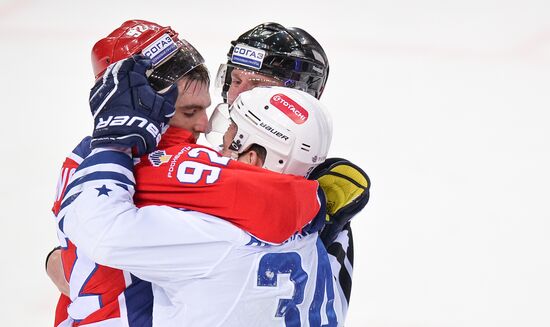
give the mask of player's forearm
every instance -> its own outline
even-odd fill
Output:
[[[128,271],[142,279],[157,283],[172,279],[183,279],[193,276],[206,275],[230,250],[233,243],[227,240],[235,239],[244,244],[245,234],[233,226],[216,218],[210,217],[214,222],[205,219],[203,214],[192,212],[184,212],[164,206],[149,206],[138,209],[131,204],[131,197],[125,197],[123,201],[114,189],[111,196],[114,200],[106,199],[100,203],[96,201],[98,192],[91,188],[82,193],[74,203],[73,210],[67,213],[65,231],[79,249],[93,260],[103,265]],[[219,240],[222,234],[225,240]]]
[[[60,227],[67,236],[83,251],[93,259],[101,263],[103,258],[99,258],[94,255],[98,242],[110,227],[113,222],[113,218],[125,211],[132,208],[132,200],[134,180],[132,171],[133,161],[129,155],[119,151],[110,151],[106,149],[95,151],[84,160],[72,178],[66,190],[58,217],[64,217]]]
[[[64,217],[63,230],[76,246],[93,260],[101,264],[128,271],[143,279],[151,281],[166,279],[168,274],[177,274],[181,277],[187,273],[194,274],[200,273],[199,267],[207,269],[224,256],[229,247],[227,243],[219,246],[213,245],[222,243],[216,237],[199,232],[205,228],[211,228],[211,223],[202,219],[202,214],[191,212],[185,212],[162,206],[150,206],[139,209],[133,203],[133,184],[124,182],[134,176],[126,176],[129,171],[129,161],[115,154],[113,160],[105,153],[99,153],[86,158],[71,184],[64,201],[70,201],[71,197],[76,198],[62,210]],[[221,235],[228,235],[233,232],[237,238],[244,234],[225,222],[219,227]],[[210,249],[215,248],[207,258],[191,256],[203,243]]]
[[[144,240],[135,239],[130,224],[138,217],[137,208],[133,206],[128,192],[117,190],[118,186],[111,182],[90,183],[82,192],[70,207],[65,216],[64,230],[67,235],[77,247],[93,260],[100,264],[126,270],[130,267],[137,265],[140,261],[136,262],[136,250],[143,246]],[[99,195],[100,192],[109,193],[108,199],[106,194]]]

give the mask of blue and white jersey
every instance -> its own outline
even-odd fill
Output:
[[[228,222],[213,216],[192,211],[185,211],[163,206],[149,206],[138,209],[133,203],[134,181],[132,170],[132,160],[126,153],[109,150],[96,150],[82,163],[67,190],[61,215],[63,216],[62,229],[81,251],[98,263],[127,271],[152,283],[154,296],[153,325],[160,326],[343,326],[344,301],[333,276],[327,253],[317,234],[297,235],[281,245],[265,244]]]
[[[69,326],[120,327],[147,327],[152,325],[152,288],[150,283],[139,279],[129,273],[109,267],[98,265],[80,251],[67,237],[61,230],[63,218],[59,213],[62,208],[63,195],[69,183],[71,177],[91,151],[90,146],[91,137],[84,138],[66,159],[63,164],[60,175],[54,205],[52,209],[56,217],[57,232],[61,248],[61,254],[64,272],[66,278],[69,284],[70,291],[69,298],[61,293],[55,312],[55,327]]]

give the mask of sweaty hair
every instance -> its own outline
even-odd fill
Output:
[[[185,84],[184,90],[187,91],[192,83],[190,82],[197,82],[199,83],[195,83],[195,87],[197,87],[197,85],[203,84],[208,88],[210,85],[210,81],[209,72],[205,65],[201,64],[191,70],[182,77],[188,81]]]

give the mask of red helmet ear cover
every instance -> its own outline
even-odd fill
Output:
[[[106,37],[100,40],[93,46],[91,56],[92,65],[94,73],[96,79],[100,78],[106,69],[111,63],[122,60],[139,53],[159,37],[167,32],[176,43],[177,41],[177,33],[169,27],[163,27],[155,23],[141,20],[131,20],[125,22]]]

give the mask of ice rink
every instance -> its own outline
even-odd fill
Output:
[[[0,288],[2,295],[0,326],[52,326],[57,293],[44,272],[45,255],[57,242],[54,223],[50,210],[60,166],[65,156],[83,136],[90,134],[92,125],[86,101],[93,79],[89,55],[94,42],[128,19],[137,18],[170,25],[202,52],[213,75],[224,60],[231,40],[260,22],[273,21],[306,29],[323,45],[330,60],[330,76],[323,99],[333,114],[335,132],[331,154],[348,158],[365,169],[372,181],[370,205],[353,221],[356,261],[351,305],[346,327],[549,327],[550,319],[550,0],[432,0],[250,1],[137,1],[0,0],[1,109],[2,113],[0,179],[2,265],[0,269]]]

